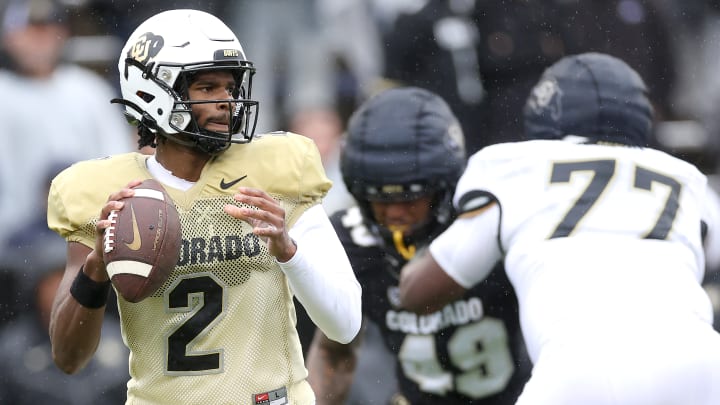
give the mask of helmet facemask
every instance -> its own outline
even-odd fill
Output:
[[[364,220],[371,232],[379,236],[386,246],[390,246],[400,255],[399,259],[410,260],[418,250],[425,246],[448,226],[453,217],[452,196],[454,184],[428,184],[413,183],[400,186],[396,185],[392,187],[403,187],[402,191],[387,193],[381,192],[382,186],[365,186],[363,191],[355,187],[353,194],[363,215]],[[423,197],[430,197],[429,210],[426,218],[415,223],[404,226],[397,226],[381,224],[376,218],[372,208],[372,202],[380,202],[395,203],[412,201]]]
[[[245,144],[252,140],[257,122],[258,102],[250,99],[250,90],[252,86],[252,77],[255,71],[250,62],[243,64],[224,64],[210,61],[184,65],[162,64],[145,66],[130,58],[126,59],[126,71],[135,68],[143,70],[142,75],[143,79],[151,81],[174,100],[167,126],[173,131],[165,131],[146,113],[138,106],[125,100],[113,100],[134,109],[144,117],[139,125],[145,127],[154,133],[164,136],[181,145],[195,147],[208,154],[216,154],[225,150],[233,143]],[[200,73],[214,70],[232,72],[236,85],[232,92],[232,98],[219,100],[190,100],[188,94],[189,88],[194,78]],[[230,112],[227,133],[208,130],[198,123],[192,110],[192,105],[226,103]],[[149,104],[156,98],[150,93],[139,91],[135,94]],[[177,75],[173,88],[158,77],[169,78]],[[157,108],[157,114],[163,115],[162,108]]]
[[[243,84],[246,80],[251,86],[252,76],[255,71],[236,67],[219,65],[215,65],[211,68],[202,68],[194,70],[185,66],[180,73],[173,90],[176,100],[173,105],[169,122],[171,128],[184,136],[180,137],[176,135],[165,135],[176,142],[193,146],[209,154],[216,154],[225,150],[233,143],[249,143],[252,139],[257,122],[258,102],[249,99]],[[189,96],[189,89],[197,74],[211,70],[228,71],[232,73],[236,84],[232,90],[230,99],[214,100],[192,100]],[[220,104],[225,103],[229,112],[228,125],[228,132],[219,132],[207,129],[198,122],[196,116],[192,110],[193,106],[204,104]],[[192,139],[190,141],[178,138]],[[185,121],[189,116],[189,123]]]

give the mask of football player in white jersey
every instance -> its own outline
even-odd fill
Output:
[[[309,384],[296,328],[293,296],[297,297],[315,323],[329,338],[346,344],[355,337],[361,325],[361,291],[340,241],[320,203],[332,183],[325,176],[317,149],[308,137],[281,132],[253,136],[258,103],[250,98],[254,65],[246,59],[238,39],[216,16],[194,10],[170,10],[149,18],[132,33],[119,58],[120,85],[127,117],[139,127],[140,145],[157,147],[154,156],[132,153],[77,163],[54,178],[48,200],[48,225],[68,240],[67,267],[53,307],[50,333],[55,363],[68,374],[80,370],[95,353],[110,285],[102,254],[102,237],[110,211],[123,209],[123,198],[131,196],[140,180],[153,177],[163,183],[180,213],[183,243],[179,260],[169,279],[155,294],[136,304],[118,298],[124,341],[131,350],[127,404],[314,404],[314,395]]]
[[[502,261],[518,296],[522,331],[535,369],[516,404],[549,405],[720,404],[720,335],[712,329],[712,307],[701,285],[705,268],[702,235],[704,206],[708,191],[707,180],[694,166],[648,146],[653,112],[641,77],[623,61],[604,54],[588,53],[566,57],[547,69],[528,98],[524,113],[527,141],[488,146],[471,157],[453,198],[460,217],[430,245],[426,253],[403,268],[400,285],[402,305],[417,312],[432,311],[484,279],[498,261]]]

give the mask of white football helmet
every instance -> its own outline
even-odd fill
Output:
[[[132,33],[122,50],[118,64],[122,97],[112,101],[125,105],[127,119],[138,126],[141,139],[145,136],[145,143],[150,145],[158,134],[184,145],[196,147],[207,153],[214,154],[227,149],[231,143],[246,143],[252,140],[257,120],[258,102],[251,100],[252,77],[255,72],[252,62],[247,61],[241,45],[234,33],[216,16],[197,10],[184,9],[161,12],[146,20]],[[195,101],[188,99],[187,92],[189,81],[195,72],[209,70],[232,71],[237,84],[231,99]],[[194,103],[228,103],[231,114],[228,133],[210,131],[199,126],[190,109]]]

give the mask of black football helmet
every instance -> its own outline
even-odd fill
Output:
[[[603,142],[635,146],[647,146],[651,138],[651,128],[653,113],[652,105],[648,98],[646,86],[639,74],[623,61],[615,57],[599,53],[584,53],[563,58],[547,69],[531,92],[524,108],[525,135],[529,139],[561,139],[569,135],[585,138],[591,143]]]
[[[357,202],[366,223],[372,232],[380,236],[390,246],[394,246],[406,261],[414,254],[416,245],[422,246],[447,227],[453,218],[452,197],[456,184],[466,165],[466,154],[461,126],[448,105],[442,98],[426,90],[414,87],[405,87],[386,90],[368,100],[351,116],[341,155],[341,171],[346,186]],[[425,223],[412,227],[409,237],[399,230],[388,229],[379,225],[375,219],[370,206],[370,201],[405,201],[428,195],[434,196],[431,209],[431,218]]]
[[[161,12],[142,23],[130,36],[122,50],[118,63],[122,98],[112,101],[125,105],[127,119],[138,126],[142,144],[143,137],[152,139],[159,134],[183,145],[195,147],[206,153],[215,154],[227,149],[231,143],[246,143],[252,140],[257,120],[258,101],[251,100],[252,77],[256,71],[253,64],[246,59],[242,46],[232,31],[218,18],[205,12],[187,9]],[[237,86],[232,92],[232,99],[194,101],[188,99],[187,89],[196,73],[210,70],[220,70],[232,72]],[[190,110],[193,104],[226,102],[231,113],[228,133],[211,131],[199,126]]]

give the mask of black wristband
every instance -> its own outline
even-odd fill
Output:
[[[86,308],[95,309],[101,308],[106,304],[111,284],[110,280],[103,282],[96,282],[86,275],[83,270],[83,266],[82,265],[70,288],[70,292],[77,302]]]

